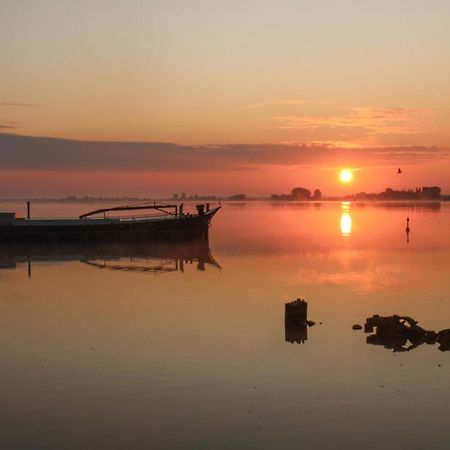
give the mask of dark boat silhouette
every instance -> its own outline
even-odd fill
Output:
[[[0,241],[22,240],[33,241],[44,239],[73,240],[134,239],[134,238],[151,240],[168,239],[206,239],[212,218],[221,207],[210,209],[208,204],[196,205],[196,214],[184,213],[183,205],[176,205],[153,202],[99,209],[72,219],[31,219],[28,206],[28,219],[17,219],[14,212],[6,212],[0,213]],[[111,213],[123,213],[118,216],[111,216]]]

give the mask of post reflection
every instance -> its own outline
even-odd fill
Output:
[[[342,214],[341,212],[340,223],[340,228],[341,236],[349,237],[352,231],[352,218],[350,214],[350,207],[351,203],[349,202],[342,202],[341,206]]]

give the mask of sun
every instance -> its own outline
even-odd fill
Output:
[[[352,181],[353,177],[353,174],[351,170],[347,169],[342,169],[339,174],[339,178],[341,182],[346,184]]]

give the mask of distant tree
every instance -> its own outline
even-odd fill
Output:
[[[316,189],[314,192],[314,199],[318,200],[321,199],[322,195],[320,189]]]
[[[294,200],[307,200],[311,199],[311,191],[305,188],[301,187],[297,187],[293,189],[292,188],[291,194]]]
[[[236,194],[234,195],[233,195],[228,198],[229,200],[238,201],[242,201],[246,200],[246,195],[244,194]]]
[[[291,201],[293,200],[293,196],[292,195],[280,194],[272,194],[270,198],[273,201]]]
[[[439,198],[441,193],[441,188],[437,186],[432,186],[434,187],[423,187],[422,190],[422,195],[427,198]]]

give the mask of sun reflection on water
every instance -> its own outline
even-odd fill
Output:
[[[352,218],[350,214],[350,207],[351,203],[349,202],[342,202],[341,207],[342,211],[340,219],[340,226],[341,236],[349,237],[351,233],[352,229]]]

